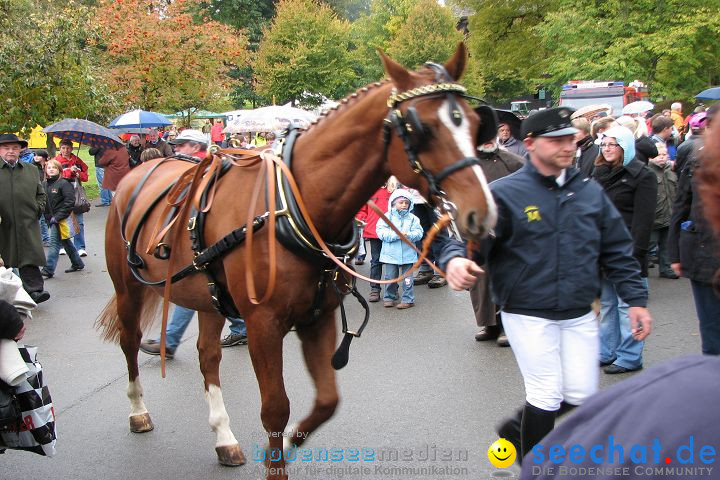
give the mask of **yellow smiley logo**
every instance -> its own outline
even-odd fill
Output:
[[[488,458],[491,464],[498,468],[506,468],[514,463],[516,456],[516,450],[512,443],[503,438],[500,438],[491,445],[488,450]]]

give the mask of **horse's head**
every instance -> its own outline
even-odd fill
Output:
[[[465,88],[456,83],[465,68],[466,50],[461,43],[452,58],[444,65],[428,63],[420,70],[412,73],[381,53],[385,70],[394,87],[387,103],[390,109],[386,122],[386,141],[389,141],[388,158],[390,170],[402,183],[419,189],[423,195],[434,203],[455,211],[455,218],[460,234],[467,239],[478,239],[492,229],[496,220],[496,208],[483,173],[476,159],[476,138],[481,120],[464,99]]]

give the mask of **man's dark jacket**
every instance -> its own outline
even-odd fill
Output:
[[[704,216],[701,199],[698,193],[695,178],[698,166],[698,159],[691,159],[682,172],[678,184],[678,190],[671,219],[667,246],[670,263],[681,263],[683,276],[695,281],[711,284],[716,273],[720,268],[720,255],[718,251],[718,246],[711,227]]]
[[[558,187],[554,177],[543,177],[529,160],[521,170],[489,185],[498,208],[498,219],[494,236],[483,241],[475,261],[482,264],[486,258],[493,302],[507,312],[524,314],[559,320],[579,317],[588,313],[600,289],[600,267],[615,285],[621,298],[631,306],[647,306],[647,291],[641,278],[638,262],[633,256],[632,239],[620,215],[596,182],[583,176],[574,168],[567,169],[566,183]],[[442,242],[439,264],[444,270],[451,258],[465,256],[466,247],[460,242],[440,234],[437,241]]]
[[[38,170],[33,164],[17,162],[14,168],[10,167],[4,160],[0,159],[0,255],[3,259],[6,267],[45,266],[45,255],[40,234],[40,229],[38,220],[45,208],[46,198],[44,190],[40,182]]]
[[[477,157],[487,181],[491,182],[503,177],[518,170],[523,166],[524,162],[523,158],[511,152],[503,150],[498,148],[495,152],[487,152],[477,151]]]
[[[577,146],[580,150],[580,155],[577,159],[576,167],[584,177],[591,177],[594,167],[594,163],[600,152],[599,146],[595,144],[593,138],[589,135],[582,140],[576,143]]]

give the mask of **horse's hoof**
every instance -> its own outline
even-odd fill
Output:
[[[225,466],[230,466],[234,467],[243,465],[246,463],[246,459],[241,449],[237,443],[233,445],[222,446],[216,447],[219,463]]]
[[[130,428],[131,432],[136,433],[142,433],[151,431],[155,428],[150,417],[149,413],[144,413],[144,414],[129,416]]]

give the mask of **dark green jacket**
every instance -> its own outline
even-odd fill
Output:
[[[652,229],[657,229],[667,227],[670,225],[673,204],[676,196],[678,179],[676,174],[672,170],[671,164],[667,163],[665,167],[661,167],[649,161],[648,168],[656,175],[658,190],[654,224]]]
[[[41,239],[38,219],[45,208],[46,196],[43,188],[40,182],[38,170],[33,164],[18,162],[14,168],[10,167],[4,160],[0,159],[0,255],[3,259],[6,267],[19,267],[31,265],[40,266],[45,265],[45,256]]]

